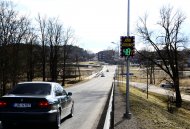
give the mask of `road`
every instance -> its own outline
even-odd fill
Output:
[[[75,110],[74,117],[66,120],[61,124],[61,128],[59,129],[94,129],[96,128],[102,112],[106,102],[108,95],[109,91],[110,91],[113,79],[115,68],[115,66],[107,66],[103,71],[105,75],[105,77],[99,77],[101,76],[92,79],[84,83],[76,85],[72,87],[68,88],[66,88],[67,91],[71,91],[73,93],[73,97],[75,101]],[[108,68],[109,70],[109,72],[104,71]]]

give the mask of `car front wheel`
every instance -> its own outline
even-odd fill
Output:
[[[71,113],[70,111],[69,117],[73,117],[74,115],[74,102],[71,108]]]

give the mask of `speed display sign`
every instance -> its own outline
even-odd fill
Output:
[[[121,36],[120,39],[120,56],[122,57],[133,56],[134,55],[135,43],[135,36]]]

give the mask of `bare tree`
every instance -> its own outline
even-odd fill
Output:
[[[46,18],[41,18],[40,14],[39,16],[38,14],[38,19],[37,20],[39,24],[40,31],[41,37],[40,36],[42,47],[42,69],[43,81],[47,80],[46,79],[46,42],[45,44],[46,40],[46,28],[47,24],[46,26],[47,23]]]
[[[20,65],[23,63],[21,63],[23,59],[22,58],[20,52],[21,47],[23,42],[24,42],[24,38],[27,33],[27,32],[29,28],[30,23],[27,18],[23,16],[24,17],[19,17],[21,18],[14,23],[15,28],[16,28],[14,32],[11,36],[11,40],[13,41],[9,42],[12,44],[12,49],[13,47],[11,57],[12,60],[10,60],[11,62],[11,67],[9,68],[11,71],[11,77],[13,87],[18,81],[19,79],[19,76],[23,74],[23,68],[22,70],[23,65]]]
[[[22,42],[23,38],[27,31],[29,24],[29,23],[26,17],[24,16],[19,16],[18,12],[16,10],[15,12],[14,6],[12,2],[1,1],[0,4],[0,47],[1,51],[0,58],[0,71],[1,69],[0,75],[2,84],[3,94],[6,92],[6,84],[11,81],[12,81],[13,86],[18,80],[18,78],[21,73],[21,59],[19,55],[19,51],[20,43]]]
[[[0,4],[0,35],[1,35],[0,38],[0,75],[2,94],[4,94],[6,89],[5,88],[6,84],[8,81],[8,76],[10,76],[6,73],[8,73],[8,55],[7,45],[9,44],[8,38],[9,40],[10,35],[10,31],[12,23],[15,23],[11,20],[8,20],[15,17],[16,13],[10,5],[12,3],[4,2],[6,1],[1,1]]]
[[[27,35],[25,37],[25,41],[27,49],[26,50],[26,69],[27,79],[28,81],[32,81],[34,77],[34,66],[36,62],[34,61],[36,60],[34,50],[34,46],[37,41],[37,36],[34,32],[34,28],[29,28],[28,31]]]
[[[67,61],[69,58],[69,54],[71,54],[71,44],[74,44],[75,41],[74,32],[70,27],[68,28],[64,31],[63,40],[63,61],[62,76],[62,84],[64,87],[65,83],[66,71],[66,65]]]
[[[51,81],[57,81],[57,75],[58,77],[57,69],[59,54],[59,50],[61,43],[62,29],[62,25],[58,23],[58,19],[55,20],[49,19],[47,31],[48,40],[50,48],[50,58],[49,56],[50,71]]]
[[[153,62],[153,63],[169,75],[169,77],[173,80],[175,92],[176,94],[176,107],[181,107],[182,100],[179,88],[179,70],[178,72],[179,66],[179,50],[184,44],[187,41],[185,37],[181,34],[181,30],[182,24],[185,20],[185,16],[179,11],[175,11],[177,12],[173,13],[173,8],[169,6],[167,6],[160,9],[160,20],[158,24],[161,29],[158,31],[161,32],[156,34],[147,27],[147,15],[145,15],[144,19],[140,18],[140,24],[137,25],[137,28],[138,32],[144,41],[152,46],[152,50],[155,58],[151,58],[147,55],[146,58]],[[146,55],[140,54],[144,57]],[[160,59],[162,63],[158,62]],[[157,31],[155,30],[154,30],[155,33]]]
[[[9,3],[2,1],[0,3],[0,34],[1,35],[0,38],[0,75],[2,94],[6,93],[5,92],[5,87],[8,80],[8,73],[7,75],[8,71],[7,67],[8,65],[8,57],[7,50],[6,48],[9,43],[8,41],[9,35],[9,31],[11,27],[10,26],[12,23],[13,22],[7,19],[11,19],[15,15],[15,11],[14,11],[11,6],[10,8],[10,3]]]

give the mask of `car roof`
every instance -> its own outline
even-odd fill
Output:
[[[60,86],[60,84],[55,82],[51,82],[37,81],[27,81],[25,82],[20,82],[17,84],[30,84],[28,83],[32,84],[30,83],[35,84],[39,83],[38,84],[40,83],[43,84],[47,84],[54,85],[59,84]]]

